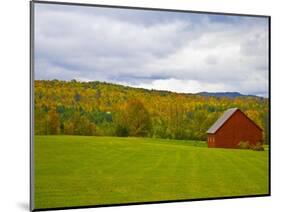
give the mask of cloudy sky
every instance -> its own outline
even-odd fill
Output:
[[[74,79],[82,81],[105,81],[142,88],[167,90],[179,92],[193,93],[202,91],[215,92],[237,91],[242,93],[263,96],[268,96],[268,23],[266,18],[233,16],[187,13],[179,13],[158,11],[136,10],[57,5],[51,5],[36,3],[35,8],[35,79],[52,79],[69,80]]]

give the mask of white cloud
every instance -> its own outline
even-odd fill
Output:
[[[60,79],[69,80],[73,78],[84,80],[96,80],[107,81],[141,87],[175,91],[180,92],[219,91],[236,91],[248,94],[261,94],[266,95],[268,91],[268,31],[265,19],[259,18],[241,17],[229,18],[224,21],[213,21],[211,16],[184,13],[178,14],[160,12],[90,8],[59,6],[48,6],[36,4],[35,45],[35,75],[37,79]]]
[[[222,83],[204,83],[194,80],[183,80],[171,78],[172,79],[154,80],[149,84],[143,83],[142,83],[135,87],[139,87],[148,89],[167,90],[176,92],[191,93],[195,93],[203,91],[215,92],[219,90],[225,90],[226,88],[224,84]],[[135,85],[130,85],[133,86]]]

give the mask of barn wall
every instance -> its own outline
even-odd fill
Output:
[[[213,147],[217,147],[215,145],[215,138],[214,134],[208,134],[207,139],[208,146],[209,148]]]
[[[252,144],[255,144],[262,141],[262,131],[242,113],[242,112],[238,110],[231,116],[229,120],[227,120],[223,126],[214,134],[215,140],[215,146],[217,147],[230,148],[237,148],[238,143],[241,141],[249,141],[251,145]]]

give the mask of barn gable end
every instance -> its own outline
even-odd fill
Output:
[[[208,129],[207,133],[214,134],[212,133],[216,133],[217,129],[218,131],[224,123],[239,109],[237,108],[231,108],[224,112],[224,114]]]
[[[252,120],[238,108],[230,108],[209,128],[207,132],[208,138],[208,147],[236,148],[240,141],[249,141],[252,145],[262,141],[262,129]]]

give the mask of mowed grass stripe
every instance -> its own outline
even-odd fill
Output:
[[[267,186],[267,175],[263,175],[268,171],[267,166],[262,170],[258,168],[260,164],[250,163],[247,158],[258,157],[258,155],[261,159],[265,152],[257,152],[242,150],[233,150],[235,154],[230,154],[227,152],[231,150],[224,150],[222,154],[218,155],[224,162],[223,164],[224,170],[233,170],[230,172],[225,172],[225,176],[229,179],[229,187],[232,187],[232,189],[236,189],[237,194],[243,195],[245,192],[255,194],[260,194],[259,190],[265,191]],[[264,163],[268,164],[265,158]],[[241,183],[242,182],[245,184],[241,185]],[[236,180],[233,179],[235,176]]]
[[[268,151],[258,152],[246,150],[214,149],[205,148],[203,143],[199,144],[200,148],[193,146],[195,142],[142,138],[91,137],[83,136],[35,136],[35,208],[64,207],[86,205],[107,204],[137,202],[182,199],[263,194],[268,193]]]

